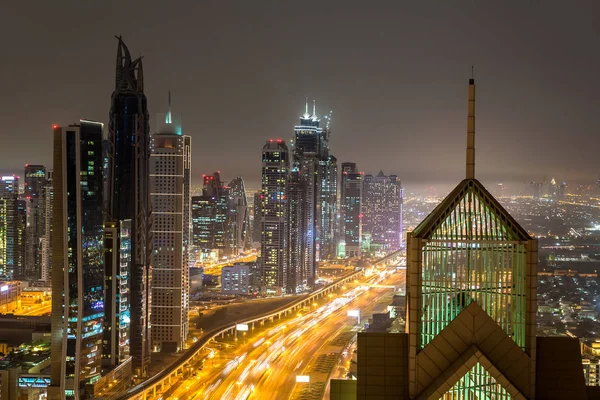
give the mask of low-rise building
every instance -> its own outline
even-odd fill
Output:
[[[0,281],[0,313],[12,313],[20,307],[21,289],[21,281]]]
[[[222,286],[222,293],[231,294],[248,294],[250,290],[250,266],[243,264],[240,264],[222,268],[221,282]]]

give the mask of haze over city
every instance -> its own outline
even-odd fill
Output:
[[[2,6],[0,32],[4,45],[0,166],[0,400],[535,400],[600,400],[600,158],[598,154],[600,2],[518,1],[216,1],[82,1],[16,3]]]
[[[354,0],[318,2],[309,0],[298,3],[270,1],[92,2],[69,1],[60,7],[50,2],[4,4],[1,36],[9,52],[2,68],[5,95],[0,98],[3,117],[0,135],[11,138],[11,145],[2,148],[3,172],[17,172],[29,161],[49,165],[52,124],[68,124],[82,117],[108,122],[107,96],[111,93],[113,66],[114,35],[122,35],[136,56],[143,54],[152,133],[155,114],[167,110],[167,91],[172,90],[174,112],[182,115],[184,129],[194,140],[193,182],[198,183],[202,174],[219,170],[229,178],[242,174],[253,187],[259,182],[260,167],[257,157],[262,142],[270,138],[290,139],[307,97],[316,100],[319,115],[333,111],[331,143],[339,159],[356,161],[362,171],[396,173],[406,184],[452,182],[461,177],[464,142],[464,85],[473,64],[479,88],[477,110],[478,146],[479,176],[486,182],[539,180],[554,177],[566,181],[596,180],[599,168],[597,153],[600,55],[597,51],[599,3],[594,1],[579,1],[573,8],[560,1],[455,2],[417,2],[380,1],[373,5]]]

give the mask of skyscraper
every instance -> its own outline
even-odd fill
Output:
[[[80,124],[54,128],[54,211],[53,244],[52,305],[51,382],[50,399],[60,399],[63,392],[67,398],[84,399],[94,395],[85,391],[85,386],[98,380],[101,374],[102,330],[104,316],[103,215],[102,142],[102,123],[80,120]]]
[[[35,281],[42,278],[42,258],[43,242],[46,228],[45,221],[46,206],[45,201],[46,171],[44,165],[31,165],[27,164],[24,171],[25,181],[23,197],[27,205],[27,222],[25,246],[25,274],[28,280]]]
[[[261,229],[262,231],[261,222],[261,213],[262,215],[261,208],[262,203],[261,200],[261,191],[254,192],[253,201],[253,210],[252,233],[252,239],[253,243],[260,243],[261,237]]]
[[[53,200],[54,196],[53,191],[53,171],[46,171],[46,185],[43,189],[44,195],[44,205],[45,209],[44,216],[45,218],[44,223],[45,227],[42,242],[41,269],[41,280],[50,284],[51,279],[52,259],[52,234],[53,212]]]
[[[317,220],[317,259],[320,260],[335,258],[336,254],[336,242],[335,237],[337,209],[338,174],[337,163],[337,158],[332,155],[325,154],[319,161],[318,185]],[[324,135],[329,135],[329,129],[324,128]]]
[[[358,333],[357,381],[332,381],[332,397],[353,386],[359,400],[371,398],[373,393],[383,393],[397,399],[578,399],[597,398],[597,391],[586,388],[581,359],[579,339],[569,337],[536,337],[538,243],[526,232],[475,177],[475,80],[469,79],[468,105],[466,177],[407,237],[407,333]]]
[[[153,221],[152,238],[154,245],[152,276],[152,346],[155,351],[175,352],[184,349],[188,331],[189,293],[189,256],[191,234],[190,215],[190,205],[191,137],[182,135],[180,121],[171,114],[171,97],[169,92],[169,109],[166,115],[160,115],[157,119],[159,123],[159,131],[151,136],[150,151],[150,187]]]
[[[4,276],[9,279],[25,279],[25,256],[27,205],[26,200],[19,199],[19,177],[14,175],[9,176],[2,176],[0,180],[0,275]]]
[[[307,237],[306,232],[306,220],[305,216],[307,203],[304,198],[305,194],[305,184],[297,171],[290,172],[286,195],[287,202],[286,207],[286,265],[284,270],[286,293],[295,293],[305,288],[308,272],[306,269],[305,257],[306,241]]]
[[[360,256],[361,252],[362,238],[362,217],[361,213],[363,180],[363,176],[357,169],[355,163],[349,162],[342,163],[341,183],[340,187],[341,193],[340,197],[341,205],[341,213],[342,237],[345,251],[344,255],[347,257],[355,257]]]
[[[260,263],[259,267],[262,290],[266,292],[276,292],[285,287],[286,253],[286,225],[287,221],[286,212],[286,201],[289,167],[289,153],[288,148],[283,140],[275,140],[271,139],[263,146],[262,153],[261,220],[261,244]]]
[[[133,360],[133,376],[141,377],[145,375],[150,359],[150,298],[152,241],[150,233],[151,221],[150,198],[148,187],[149,179],[149,154],[150,144],[147,102],[144,92],[142,58],[132,60],[129,50],[118,36],[115,88],[111,98],[111,108],[109,113],[107,196],[106,214],[109,222],[119,223],[120,238],[130,244],[130,248],[125,249],[121,245],[119,251],[130,252],[130,255],[117,257],[118,260],[125,261],[125,265],[119,267],[127,269],[129,276],[129,299],[131,318],[130,349]],[[125,238],[122,232],[127,232],[131,237]],[[130,225],[130,229],[124,229],[123,224]]]
[[[380,251],[387,252],[399,249],[402,243],[402,211],[403,191],[400,181],[396,175],[392,175],[386,176],[381,170],[377,176],[369,175],[364,176],[362,204],[362,211],[363,215],[362,228],[363,234],[367,233],[371,235],[372,244]]]
[[[229,222],[230,208],[229,187],[222,184],[220,177],[220,172],[216,172],[211,175],[204,175],[203,180],[204,184],[201,196],[193,196],[191,201],[192,213],[193,257],[195,261],[206,261],[210,259],[214,261],[233,254],[232,247],[232,237],[233,233],[229,228]]]
[[[453,353],[443,365],[437,364],[441,374],[459,357],[464,370],[451,379],[444,378],[447,396],[462,398],[475,391],[482,397],[515,398],[519,392],[525,398],[533,398],[535,394],[536,327],[537,243],[504,209],[475,177],[475,84],[472,78],[469,82],[467,138],[466,177],[408,237],[407,277],[409,300],[407,323],[409,330],[409,359],[408,388],[411,398],[431,390],[440,390],[436,380],[438,374],[428,368],[426,363],[439,359],[440,351],[446,352],[451,348]],[[460,342],[453,342],[450,336],[458,337]],[[417,371],[428,369],[428,376]],[[512,383],[511,387],[502,383],[507,380]],[[476,349],[471,356],[467,348]]]
[[[229,184],[229,206],[228,226],[230,246],[233,251],[233,255],[236,256],[244,252],[247,246],[251,235],[249,213],[245,185],[242,177],[235,177]]]

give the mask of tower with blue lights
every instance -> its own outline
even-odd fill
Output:
[[[102,123],[80,120],[79,124],[54,128],[54,205],[52,257],[52,295],[51,379],[50,398],[63,398],[84,399],[94,397],[87,388],[101,378],[101,367],[105,294],[104,289],[104,246],[102,151]]]

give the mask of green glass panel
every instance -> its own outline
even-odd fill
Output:
[[[443,396],[440,400],[507,400],[512,398],[508,392],[478,363],[470,370],[447,392]]]
[[[525,242],[517,241],[517,235],[505,225],[502,221],[470,188],[465,196],[458,201],[455,208],[440,225],[423,247],[423,263],[421,271],[422,289],[421,347],[425,347],[439,333],[473,301],[477,302],[504,331],[521,347],[525,347],[526,312],[525,307],[526,275]]]

